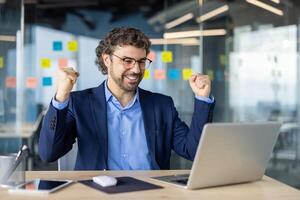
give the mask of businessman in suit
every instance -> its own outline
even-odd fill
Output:
[[[78,152],[75,166],[75,170],[137,170],[170,169],[170,157],[172,148],[177,154],[193,161],[203,128],[206,123],[211,122],[214,104],[214,99],[210,98],[211,84],[209,76],[198,74],[192,76],[189,81],[190,86],[195,95],[194,111],[190,127],[180,120],[171,97],[144,90],[138,87],[143,77],[144,72],[150,65],[151,61],[147,57],[151,43],[146,35],[136,28],[124,28],[116,28],[109,32],[104,39],[100,41],[96,51],[98,68],[103,74],[107,74],[107,78],[100,86],[80,91],[70,92],[79,75],[75,70],[68,68],[58,70],[57,79],[57,90],[52,100],[44,119],[40,134],[39,145],[39,153],[42,160],[50,162],[57,160],[71,149],[76,138],[78,142]]]

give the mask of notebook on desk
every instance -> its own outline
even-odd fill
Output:
[[[151,177],[154,179],[170,183],[188,189],[193,189],[232,184],[260,180],[263,176],[268,162],[280,130],[281,124],[276,122],[264,122],[262,123],[220,123],[206,124],[203,130],[190,174],[176,175],[169,176]]]

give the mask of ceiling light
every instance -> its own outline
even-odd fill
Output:
[[[217,36],[226,35],[226,30],[224,29],[212,29],[208,30],[198,30],[188,31],[174,32],[164,33],[163,37],[166,39],[181,38],[192,37],[209,36]]]
[[[259,7],[260,7],[273,13],[281,16],[284,14],[283,11],[272,6],[265,3],[261,2],[257,0],[246,0],[247,2]]]
[[[151,45],[158,45],[173,44],[190,45],[199,45],[200,43],[200,41],[198,39],[194,38],[187,38],[171,39],[157,38],[153,38],[149,40],[151,41]]]
[[[179,25],[180,24],[181,24],[193,18],[194,17],[193,13],[189,13],[185,15],[174,20],[170,22],[165,24],[165,28],[168,29],[172,28]]]
[[[16,40],[16,36],[12,35],[0,35],[0,41],[13,42],[17,41]]]
[[[225,6],[222,6],[205,14],[204,14],[196,19],[197,22],[200,23],[209,19],[216,16],[229,10],[229,6],[227,5],[223,5]]]
[[[269,0],[275,3],[280,4],[280,0]]]

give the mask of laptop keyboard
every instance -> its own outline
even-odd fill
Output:
[[[188,179],[179,179],[177,180],[171,180],[171,182],[177,183],[183,185],[187,185]]]
[[[186,186],[188,182],[189,174],[181,174],[177,175],[165,176],[155,177],[152,178],[159,180],[173,183],[178,185],[185,186]]]

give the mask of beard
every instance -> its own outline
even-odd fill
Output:
[[[143,73],[133,73],[125,72],[119,77],[117,77],[111,67],[110,74],[112,79],[116,84],[119,88],[127,92],[131,92],[136,90],[143,77]]]

